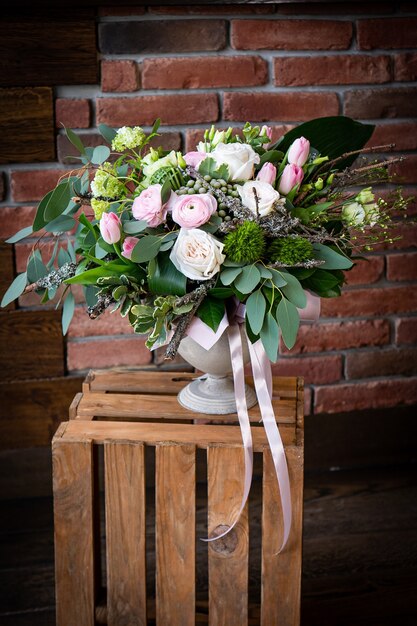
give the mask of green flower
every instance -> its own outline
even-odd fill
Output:
[[[265,238],[262,228],[256,222],[248,221],[241,225],[234,231],[230,232],[224,239],[224,251],[228,258],[234,262],[239,263],[253,263],[261,258],[265,250]]]
[[[103,214],[107,211],[110,206],[110,203],[106,201],[102,200],[98,200],[92,197],[91,202],[91,206],[94,212],[94,215],[97,220],[100,220]]]
[[[177,153],[173,150],[163,157],[155,159],[155,155],[158,155],[157,151],[152,151],[142,160],[143,166],[143,173],[145,177],[150,178],[155,172],[161,168],[170,167],[178,167],[178,162]]]
[[[270,246],[268,252],[268,257],[274,262],[278,262],[289,266],[301,263],[313,258],[313,247],[310,241],[302,237],[285,237],[275,239]]]
[[[95,197],[99,197],[101,196],[111,198],[118,198],[124,194],[124,184],[117,177],[117,173],[111,163],[105,162],[96,172],[94,179],[91,183],[91,189]]]
[[[141,148],[146,138],[146,135],[142,128],[137,126],[132,128],[124,126],[117,131],[117,133],[112,142],[112,149],[116,151],[121,152],[127,149]]]

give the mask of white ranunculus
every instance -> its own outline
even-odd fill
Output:
[[[342,209],[342,219],[350,225],[355,226],[359,225],[363,223],[365,219],[365,211],[362,205],[357,202],[353,202],[344,205]]]
[[[232,181],[245,181],[251,179],[254,174],[254,166],[260,162],[260,157],[249,144],[233,143],[227,144],[220,142],[210,155],[216,162],[218,166],[224,164],[228,166],[229,172],[229,179]]]
[[[242,204],[251,210],[256,215],[257,213],[260,217],[264,217],[273,211],[273,205],[280,197],[279,192],[275,190],[271,184],[261,181],[249,181],[238,187],[238,191],[242,201]],[[255,192],[256,192],[257,201],[255,197]]]
[[[207,280],[211,278],[220,271],[220,266],[225,261],[225,256],[222,252],[224,245],[210,234],[197,228],[191,229],[181,228],[180,231],[170,255],[170,259],[176,268],[187,277],[194,280]]]

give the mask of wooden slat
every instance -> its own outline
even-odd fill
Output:
[[[24,88],[0,89],[0,122],[4,139],[0,153],[0,163],[12,163],[50,161],[55,160],[55,147],[54,118],[52,91],[49,87]],[[4,84],[2,77],[3,72],[0,72],[0,83]],[[2,33],[6,30],[3,26]],[[33,84],[30,80],[27,84]],[[8,84],[17,84],[13,82]]]
[[[64,376],[64,341],[62,336],[61,319],[61,312],[53,310],[16,311],[0,313],[0,370],[2,374],[2,382],[21,379],[37,379],[60,376]],[[36,367],[34,363],[34,350],[36,354]]]
[[[175,626],[193,626],[195,622],[195,496],[196,462],[195,446],[183,446],[161,445],[156,448],[156,614],[157,624]]]
[[[298,447],[286,447],[286,454],[290,477],[292,508],[292,524],[288,542],[282,553],[276,554],[280,548],[282,539],[282,517],[278,485],[271,454],[269,450],[264,451],[263,497],[262,520],[262,551],[261,626],[283,625],[288,626],[299,626],[300,617],[302,543],[303,491],[303,459],[302,450]]]
[[[110,438],[116,441],[142,441],[147,444],[154,445],[168,441],[172,441],[181,444],[193,444],[200,448],[207,448],[208,445],[240,447],[242,445],[241,432],[239,426],[166,424],[126,422],[108,422],[72,420],[66,424],[65,439],[69,441],[79,441],[90,439],[99,444]],[[265,432],[262,427],[252,428],[254,451],[262,451],[267,444]],[[293,425],[280,425],[280,432],[284,445],[295,445],[295,429]]]
[[[209,544],[209,625],[214,626],[223,625],[246,626],[248,618],[248,566],[249,544],[248,507],[247,504],[237,524],[225,537]],[[244,471],[244,460],[243,449],[221,448],[209,447],[207,452],[208,474],[208,527],[209,537],[219,534],[232,524],[239,510],[243,491]]]
[[[116,444],[112,442],[106,442],[104,447],[105,455],[105,487],[107,566],[107,590],[108,626],[146,626],[146,600],[145,523],[145,469],[143,444]]]
[[[196,377],[198,373],[178,372],[147,371],[134,368],[114,368],[105,370],[91,370],[86,379],[86,390],[95,391],[141,393],[151,393],[173,395],[179,392],[185,385]],[[293,377],[273,377],[274,395],[287,399],[297,397],[297,379]],[[246,381],[253,386],[253,380],[252,376],[246,376]]]
[[[2,36],[0,40],[0,86],[41,86],[78,84],[96,84],[98,75],[97,68],[98,63],[96,46],[95,19],[72,19],[69,15],[66,20],[62,18],[48,19],[48,14],[34,21],[34,15],[22,13],[15,19],[11,18],[3,21]]]
[[[93,490],[92,447],[91,440],[77,443],[67,443],[62,438],[64,427],[59,430],[53,442],[53,474],[55,541],[55,566],[56,580],[57,626],[72,626],[79,624],[85,626],[94,626],[95,587],[94,576],[93,515]]]
[[[301,378],[297,378],[297,388],[296,411],[296,421],[297,443],[298,446],[304,446],[304,379],[300,377]]]
[[[34,446],[49,446],[53,436],[60,423],[67,419],[68,408],[75,393],[81,388],[82,377],[69,377],[50,378],[42,380],[29,380],[12,382],[0,384],[0,449],[28,448]]]
[[[157,419],[161,418],[169,420],[188,419],[201,419],[201,413],[191,411],[182,407],[174,397],[164,395],[125,394],[97,393],[84,394],[78,405],[77,416],[81,418],[96,416],[123,419],[135,418],[146,419]],[[294,400],[276,399],[273,402],[277,422],[294,424],[296,416],[296,406]],[[250,420],[259,424],[261,417],[259,406],[255,405],[249,412]],[[226,415],[215,415],[212,419],[229,421],[233,420],[238,421],[236,413]]]

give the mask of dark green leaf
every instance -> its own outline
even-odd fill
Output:
[[[23,292],[26,286],[27,282],[27,273],[25,272],[18,275],[14,280],[7,290],[2,299],[0,307],[5,307],[11,302],[19,297]]]
[[[110,154],[110,149],[106,146],[101,145],[103,146],[99,146],[95,147],[91,158],[91,161],[93,164],[100,165],[107,160]]]
[[[316,243],[313,246],[315,253],[315,258],[326,261],[321,267],[325,269],[339,269],[341,270],[350,269],[353,265],[352,261],[347,257],[334,250],[328,246],[322,244]]]
[[[264,322],[264,318],[266,310],[266,301],[264,296],[261,290],[257,290],[251,294],[246,302],[246,315],[252,330],[257,336],[262,328]]]
[[[255,288],[259,282],[261,277],[259,270],[253,265],[250,266],[245,266],[242,270],[242,272],[236,280],[235,283],[236,288],[243,294],[251,293]]]
[[[36,232],[40,230],[44,227],[47,222],[44,218],[45,209],[54,191],[53,189],[43,197],[38,206],[35,218],[33,224],[33,231]]]
[[[221,299],[225,299],[229,298],[234,295],[233,294],[233,290],[229,288],[215,287],[209,291],[209,295],[215,298]]]
[[[152,127],[151,134],[157,133],[158,130],[161,123],[161,119],[159,118],[158,118],[154,121],[154,123]]]
[[[204,176],[208,175],[215,179],[222,179],[227,181],[229,177],[229,171],[228,166],[224,164],[218,167],[216,161],[210,157],[206,157],[200,164],[198,170],[200,175]]]
[[[146,262],[154,258],[158,253],[161,244],[163,240],[161,237],[151,235],[147,235],[141,238],[134,248],[132,252],[131,259],[134,262],[139,263]]]
[[[73,295],[70,290],[65,299],[63,304],[62,315],[62,329],[63,335],[66,335],[69,326],[73,316],[75,308],[75,300]]]
[[[264,323],[260,332],[260,336],[263,345],[268,357],[272,362],[276,362],[277,358],[279,343],[279,328],[277,323],[271,312],[268,311],[264,319]]]
[[[212,298],[208,296],[203,301],[196,313],[197,318],[198,317],[214,331],[216,331],[220,323],[223,318],[225,311],[225,306],[223,301],[218,299]]]
[[[294,140],[302,136],[306,138],[310,141],[312,147],[319,151],[322,156],[327,156],[331,159],[337,158],[346,152],[357,150],[363,148],[370,138],[374,129],[373,125],[365,124],[355,121],[350,118],[342,116],[335,117],[327,117],[315,119],[300,125],[286,133],[283,138],[274,144],[271,149],[278,148],[283,151],[286,152]],[[338,168],[342,169],[352,164],[356,157],[355,155],[338,164]]]
[[[156,258],[152,260],[152,265],[150,274],[148,278],[148,285],[151,293],[163,295],[176,295],[180,296],[186,294],[186,277],[178,270],[175,267],[169,258],[169,254],[159,254]]]
[[[8,243],[12,244],[17,242],[23,239],[34,232],[32,226],[30,226],[24,228],[20,230],[8,239],[7,238],[6,243]]]
[[[167,178],[164,182],[161,188],[161,201],[163,206],[169,200],[171,193],[172,187],[171,189],[171,184],[169,178]]]
[[[75,252],[74,247],[70,239],[68,239],[67,246],[68,253],[70,257],[72,262],[75,263],[76,261],[76,256]]]
[[[284,156],[284,153],[280,151],[276,150],[268,150],[261,156],[260,161],[258,168],[260,168],[267,162],[273,163],[277,163],[281,162]]]
[[[288,349],[290,349],[294,346],[296,339],[300,322],[299,314],[296,306],[285,298],[282,298],[278,304],[276,314],[277,321],[281,329],[284,342]]]
[[[72,144],[80,153],[84,155],[85,154],[85,150],[84,146],[80,137],[74,133],[71,129],[64,127],[64,130],[67,137]]]
[[[70,177],[59,183],[53,191],[46,204],[43,216],[47,224],[63,213],[67,207],[71,199],[72,191],[71,183],[75,181],[75,177]]]
[[[98,129],[100,133],[106,141],[107,141],[110,145],[117,133],[117,131],[113,128],[112,128],[107,125],[102,123],[98,125]]]

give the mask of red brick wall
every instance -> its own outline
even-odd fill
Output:
[[[205,124],[241,126],[245,120],[271,123],[276,137],[294,124],[319,116],[343,114],[377,124],[373,145],[395,141],[397,153],[409,157],[397,172],[409,194],[417,193],[417,8],[413,2],[343,3],[314,3],[142,8],[138,7],[104,8],[88,16],[89,23],[96,21],[100,84],[92,83],[91,74],[77,76],[69,70],[61,84],[36,71],[33,85],[48,87],[53,97],[56,161],[40,154],[35,161],[1,162],[3,190],[0,205],[0,236],[4,238],[30,222],[36,203],[69,165],[64,159],[70,147],[60,128],[61,122],[97,142],[96,124],[149,126],[158,115],[163,119],[164,145],[190,150]],[[342,298],[323,301],[322,316],[318,324],[302,327],[298,342],[290,354],[285,348],[274,370],[281,375],[303,375],[308,386],[307,408],[317,413],[388,407],[417,402],[417,295],[417,225],[409,223],[401,227],[402,239],[389,247],[379,246],[352,271]],[[80,302],[67,339],[65,368],[70,374],[93,367],[151,364],[152,358],[140,337],[133,336],[126,320],[107,314],[95,322],[89,321]],[[15,245],[15,270],[22,271],[32,239]],[[26,310],[36,306],[33,297],[19,300],[18,309]],[[417,215],[417,203],[413,204],[409,213]],[[94,38],[94,28],[84,36]],[[77,41],[75,24],[72,40]]]

